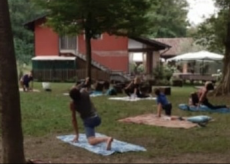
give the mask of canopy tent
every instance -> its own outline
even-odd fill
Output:
[[[166,61],[186,61],[201,60],[222,60],[224,56],[222,55],[221,55],[214,53],[206,51],[201,51],[197,52],[193,52],[180,55],[177,56],[169,59]]]

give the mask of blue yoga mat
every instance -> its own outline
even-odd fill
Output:
[[[103,92],[99,91],[93,91],[90,95],[90,97],[95,97],[104,95]]]
[[[223,113],[230,113],[230,109],[225,108],[215,109],[214,110],[209,108],[208,107],[204,105],[200,105],[200,107],[190,106],[186,104],[179,104],[178,108],[182,110],[189,111],[195,111],[208,112]]]
[[[188,121],[195,123],[199,123],[197,124],[202,123],[208,123],[212,118],[208,116],[202,115],[198,116],[196,116],[188,117],[187,120]]]
[[[112,154],[116,152],[121,153],[132,151],[138,152],[139,151],[145,151],[147,150],[143,147],[125,142],[124,142],[114,139],[112,143],[111,150],[106,150],[106,143],[101,143],[93,146],[89,144],[88,143],[87,139],[85,134],[79,134],[79,141],[75,143],[72,142],[73,138],[74,140],[75,135],[69,135],[57,136],[57,138],[61,140],[74,146],[80,147],[92,152],[98,154],[105,156],[111,155]],[[96,133],[96,137],[104,137],[106,136],[99,133]]]

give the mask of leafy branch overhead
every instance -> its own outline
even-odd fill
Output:
[[[135,36],[143,34],[147,34],[148,28],[149,18],[145,15],[150,9],[151,1],[145,0],[140,1],[138,0],[121,0],[117,1],[103,0],[86,0],[57,0],[53,1],[36,1],[48,11],[48,25],[52,27],[57,32],[60,34],[80,34],[83,30],[90,29],[90,39],[95,35],[100,34],[106,32],[110,34],[122,35]]]

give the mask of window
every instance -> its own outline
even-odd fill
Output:
[[[93,39],[97,39],[101,40],[102,38],[102,34],[97,34],[93,36]]]
[[[60,38],[60,49],[63,50],[75,50],[76,49],[76,45],[77,43],[76,44],[77,40],[75,35],[75,37],[69,36],[63,36],[61,37]]]
[[[98,40],[102,40],[103,39],[103,35],[101,34],[97,34],[93,36],[92,39]],[[85,39],[85,34],[84,36],[84,41]]]

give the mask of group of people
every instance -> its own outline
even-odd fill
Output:
[[[76,114],[77,113],[79,114],[84,126],[86,136],[89,144],[94,145],[104,142],[106,143],[106,149],[110,151],[113,140],[113,137],[96,137],[95,134],[95,128],[101,124],[101,119],[97,112],[97,111],[95,107],[90,98],[90,90],[91,80],[87,77],[82,83],[78,84],[77,84],[71,89],[69,93],[70,97],[72,100],[70,103],[70,108],[72,119],[72,124],[76,135],[73,141],[73,142],[77,142],[79,138],[79,134],[78,125]],[[172,116],[171,115],[171,111],[172,107],[171,103],[169,103],[165,95],[158,89],[154,91],[157,96],[158,108],[158,116],[160,117],[162,108],[166,111],[166,115]],[[140,81],[139,77],[136,77],[124,90],[127,95],[131,96],[131,94],[135,94],[139,97],[148,97],[143,95],[142,94],[139,89]]]
[[[76,114],[77,113],[79,114],[84,126],[86,136],[89,144],[94,145],[104,142],[106,143],[106,149],[110,151],[113,140],[113,137],[95,137],[95,128],[101,124],[101,118],[98,114],[96,109],[90,98],[91,79],[87,77],[82,83],[74,85],[70,90],[69,95],[72,101],[70,103],[69,108],[71,112],[72,120],[72,125],[74,129],[76,135],[72,142],[77,142],[79,138],[79,134],[78,125]],[[208,100],[207,95],[210,90],[215,89],[212,83],[208,82],[203,89],[197,92],[191,94],[189,101],[190,105],[198,106],[201,104],[205,105],[212,109],[224,108],[226,105],[219,106],[215,106],[211,104]],[[172,120],[177,119],[182,119],[179,117],[174,119],[171,115],[172,111],[172,104],[168,100],[166,96],[162,90],[157,87],[154,91],[156,96],[157,110],[157,117],[161,117],[162,111],[164,110],[166,115]],[[133,81],[132,81],[124,88],[124,92],[129,96],[134,95],[140,98],[144,98],[150,95],[143,94],[140,89],[140,82],[141,82],[139,77],[135,77]],[[33,79],[32,73],[24,75],[20,80],[20,83],[24,91],[30,91],[29,83],[34,80]]]

